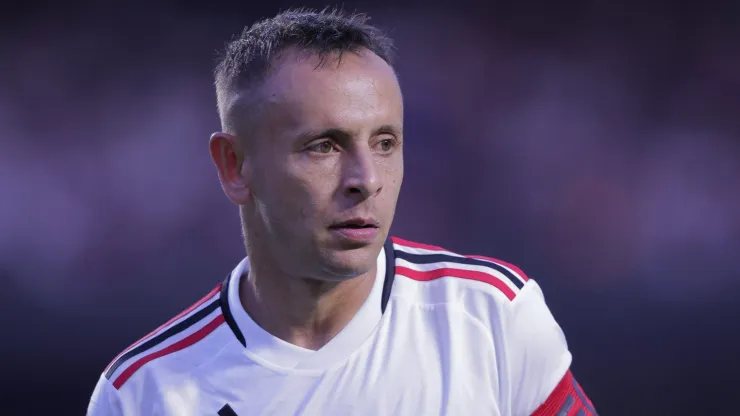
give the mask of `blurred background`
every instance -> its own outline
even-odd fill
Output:
[[[737,411],[740,335],[740,179],[740,1],[711,2],[507,1],[344,1],[345,9],[367,12],[397,40],[399,69],[406,102],[406,179],[393,234],[467,253],[492,255],[517,264],[540,283],[575,355],[573,370],[602,415],[729,415]],[[0,414],[83,415],[99,374],[116,353],[199,298],[221,280],[243,256],[237,211],[222,194],[207,151],[208,134],[219,129],[211,75],[217,50],[246,24],[291,6],[324,6],[317,2],[69,1],[62,3],[43,0],[4,6],[0,14],[0,319]]]

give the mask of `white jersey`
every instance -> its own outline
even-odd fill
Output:
[[[239,299],[239,280],[246,274],[248,262],[244,259],[221,284],[197,303],[124,351],[106,368],[95,389],[88,410],[88,416],[123,415],[447,415],[529,415],[545,406],[551,396],[567,394],[571,404],[582,391],[566,386],[560,394],[555,389],[570,375],[571,356],[562,332],[545,303],[539,286],[513,265],[498,260],[476,256],[464,256],[439,248],[394,238],[387,241],[377,260],[377,278],[368,298],[348,325],[324,347],[316,351],[299,348],[269,334],[255,323],[245,311]],[[564,400],[547,406],[569,413]]]

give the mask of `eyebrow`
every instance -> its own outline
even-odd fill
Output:
[[[388,124],[380,126],[378,129],[375,130],[374,135],[381,134],[391,134],[400,136],[403,133],[402,128]]]
[[[337,127],[320,130],[313,130],[305,132],[299,135],[300,138],[309,140],[324,137],[335,137],[344,140],[348,140],[354,135],[347,130]],[[402,130],[394,125],[386,124],[375,129],[372,134],[373,136],[381,134],[390,134],[399,136],[402,134]]]

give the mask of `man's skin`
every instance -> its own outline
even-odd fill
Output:
[[[368,50],[328,56],[319,68],[319,57],[287,49],[275,60],[267,77],[252,90],[250,114],[235,112],[236,125],[248,125],[240,130],[212,134],[209,148],[224,191],[231,201],[240,207],[250,267],[248,278],[242,279],[240,294],[243,306],[255,322],[271,334],[299,347],[317,350],[339,333],[352,318],[368,296],[376,274],[376,259],[388,234],[394,215],[404,172],[402,145],[403,115],[402,94],[395,73],[385,61]],[[336,227],[339,223],[353,219],[374,227],[354,228]]]

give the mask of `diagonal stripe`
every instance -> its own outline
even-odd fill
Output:
[[[573,377],[573,386],[575,391],[583,405],[587,410],[595,416],[598,416],[596,411],[589,399],[587,398],[580,385]]]
[[[422,272],[426,272],[444,268],[459,269],[459,270],[474,271],[483,273],[497,279],[508,286],[512,291],[517,292],[519,291],[515,284],[504,276],[493,269],[484,267],[459,263],[434,263],[424,264],[412,263],[402,259],[397,259],[396,266],[405,267]]]
[[[448,251],[443,248],[436,246],[426,244],[418,243],[406,240],[396,237],[391,237],[392,242],[399,245],[408,247],[428,250],[435,251]]]
[[[107,374],[111,367],[129,350],[133,349],[138,344],[148,338],[152,337],[163,329],[190,313],[207,302],[211,298],[219,292],[221,288],[220,284],[212,290],[205,296],[198,301],[163,324],[153,331],[144,336],[132,344],[119,354],[114,360],[110,362],[104,373]]]
[[[526,282],[529,278],[519,267],[511,263],[498,259],[492,257],[477,255],[469,255],[465,257],[469,257],[483,260],[487,260],[505,267],[509,269],[513,274],[518,275],[517,277]]]
[[[567,416],[569,412],[575,401],[574,397],[570,395],[568,395],[565,400],[563,404],[560,408],[556,414],[556,416]]]
[[[451,251],[441,247],[413,242],[405,240],[395,237],[391,237],[391,241],[395,244],[395,249],[413,254],[421,254],[425,255],[430,254],[445,254],[459,257],[483,260],[497,264],[507,269],[517,278],[524,282],[528,282],[529,278],[518,266],[500,259],[481,255],[462,255]]]
[[[450,263],[464,264],[473,266],[484,267],[495,270],[502,275],[519,289],[523,287],[524,283],[518,278],[507,268],[487,260],[476,259],[465,257],[461,257],[445,254],[414,254],[398,250],[396,253],[397,258],[405,260],[411,263],[422,264],[441,263],[445,262]]]
[[[198,342],[212,332],[225,321],[224,316],[219,313],[213,320],[197,331],[175,343],[161,350],[152,353],[141,358],[123,371],[113,383],[114,388],[118,389],[140,368],[147,363],[153,360],[181,350]],[[214,303],[218,306],[218,301]]]
[[[206,317],[221,305],[217,298],[208,305],[184,320],[169,328],[163,332],[127,352],[118,358],[105,374],[106,378],[110,379],[119,367],[124,363],[134,357],[160,344],[166,340],[184,331]]]
[[[396,273],[414,280],[421,281],[429,281],[444,277],[454,277],[484,282],[490,284],[498,289],[512,301],[515,296],[515,292],[499,279],[487,273],[477,271],[447,268],[441,268],[423,272],[400,266],[396,266]]]

